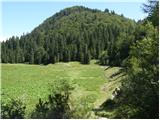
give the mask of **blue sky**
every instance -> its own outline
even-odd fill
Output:
[[[53,2],[54,1],[45,1],[47,2],[41,1],[37,1],[33,2],[29,1],[22,2],[18,1],[14,1],[10,0],[11,1],[3,1],[1,5],[2,5],[2,10],[1,14],[2,22],[2,33],[1,41],[13,35],[19,36],[23,34],[24,33],[31,32],[34,28],[40,24],[47,18],[67,7],[70,7],[76,5],[82,5],[90,8],[94,8],[99,9],[103,11],[106,8],[113,10],[118,14],[122,14],[127,17],[136,20],[142,19],[147,15],[143,13],[143,12],[141,8],[142,6],[142,2],[144,3],[144,1],[138,2],[133,1],[129,2],[124,1],[122,2],[118,2],[115,0],[108,2],[101,0],[98,3],[96,0],[92,1],[91,0],[87,2],[83,0],[78,0],[73,2],[70,0],[67,2],[63,2],[62,0]]]

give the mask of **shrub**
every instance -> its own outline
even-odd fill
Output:
[[[1,118],[4,119],[23,119],[25,114],[25,110],[26,106],[21,102],[23,101],[11,99],[12,100],[7,103],[2,103],[1,106]]]
[[[48,97],[47,101],[43,101],[40,99],[39,98],[39,102],[36,106],[36,108],[33,112],[31,116],[31,118],[44,118],[61,119],[65,119],[70,118],[71,114],[71,112],[69,104],[70,91],[74,88],[72,87],[71,86],[68,81],[62,79],[62,80],[60,79],[59,81],[55,81],[55,83],[53,87],[52,92]]]

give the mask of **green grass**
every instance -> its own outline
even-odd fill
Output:
[[[63,79],[70,80],[74,83],[75,88],[72,94],[72,100],[80,98],[81,97],[88,96],[93,99],[88,101],[88,102],[92,102],[94,105],[94,107],[97,107],[103,103],[106,99],[110,97],[112,92],[114,88],[120,85],[120,78],[119,78],[115,80],[110,78],[110,76],[119,70],[120,68],[116,67],[105,70],[105,67],[94,64],[95,61],[92,61],[90,65],[81,65],[81,64],[77,62],[61,63],[54,64],[50,64],[46,66],[42,65],[37,65],[15,64],[2,64],[1,67],[2,71],[1,75],[2,79],[1,81],[2,95],[2,101],[6,101],[10,99],[11,98],[18,98],[22,100],[27,106],[27,110],[26,108],[27,116],[34,109],[35,105],[38,101],[39,97],[45,99],[48,95],[50,93],[51,85],[54,85],[54,81],[59,79]]]

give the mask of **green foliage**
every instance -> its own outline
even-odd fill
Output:
[[[71,100],[70,99],[71,92],[73,89],[73,88],[66,80],[62,80],[62,79],[55,82],[55,83],[51,93],[48,97],[48,99],[47,101],[43,101],[40,99],[39,98],[39,102],[36,106],[36,107],[31,116],[31,118],[43,118],[55,119],[59,119],[78,118],[89,118],[90,116],[91,110],[93,107],[94,106],[90,104],[90,105],[87,103],[95,101],[88,96],[85,98],[78,99],[76,102]],[[89,100],[91,101],[88,101]]]
[[[135,33],[132,33],[123,32],[119,33],[119,36],[112,42],[110,42],[111,46],[106,50],[101,53],[99,57],[99,63],[103,65],[118,66],[122,66],[123,61],[129,56],[130,46],[134,43],[135,39]]]
[[[68,8],[64,9],[47,19],[30,33],[25,35],[23,35],[19,38],[15,37],[9,38],[6,42],[2,42],[2,63],[20,63],[41,64],[45,64],[60,62],[78,61],[84,64],[89,64],[91,59],[98,59],[99,55],[105,50],[108,50],[109,62],[109,64],[115,65],[119,65],[121,64],[115,60],[117,60],[116,55],[116,51],[114,45],[117,38],[121,32],[127,32],[130,36],[134,30],[136,23],[133,21],[122,16],[118,15],[113,11],[109,12],[106,8],[106,13],[99,10],[86,8],[81,6],[75,6]],[[121,58],[124,59],[127,55],[125,55]]]
[[[109,9],[106,8],[104,11],[105,13],[109,13]]]
[[[44,49],[41,47],[37,49],[36,48],[35,55],[35,63],[37,64],[41,64],[45,53]]]
[[[115,119],[125,119],[123,118],[128,119],[133,119],[138,118],[136,119],[140,118],[140,116],[136,116],[136,113],[137,115],[140,111],[136,109],[135,109],[132,107],[126,105],[122,105],[124,106],[121,106],[116,109],[114,115],[116,115],[112,117]]]
[[[69,83],[65,80],[60,79],[60,80],[56,81],[54,86],[55,86],[52,91],[52,93],[48,96],[48,100],[46,101],[45,102],[40,99],[39,98],[39,102],[36,106],[36,107],[35,111],[32,113],[31,117],[34,118],[41,118],[45,119],[43,118],[61,119],[65,119],[70,118],[71,114],[71,112],[69,104],[70,95],[70,91],[73,90],[73,86],[72,88]]]
[[[47,114],[48,110],[49,112],[48,102],[45,102],[41,100],[41,97],[39,100],[39,103],[36,104],[36,108],[35,109],[31,115],[31,118],[36,118],[43,119],[48,117]]]
[[[16,100],[12,99],[7,103],[1,103],[1,118],[4,119],[23,119],[25,114],[25,109],[26,107],[20,100]]]
[[[90,110],[91,106],[94,107],[94,105],[101,104],[101,101],[106,98],[106,96],[110,97],[110,92],[111,92],[113,88],[117,87],[120,83],[119,79],[120,77],[119,76],[118,81],[114,80],[115,76],[113,80],[109,80],[109,78],[106,79],[105,76],[110,76],[114,73],[118,71],[119,69],[118,67],[114,67],[104,71],[105,68],[100,68],[102,67],[94,63],[97,61],[93,60],[89,65],[83,65],[77,62],[62,63],[50,64],[45,66],[43,65],[38,65],[16,64],[2,64],[2,82],[1,80],[2,86],[2,93],[1,100],[5,102],[6,103],[8,96],[14,99],[19,97],[24,99],[26,106],[26,110],[25,118],[30,118],[30,114],[35,110],[35,105],[39,103],[39,99],[40,97],[43,104],[48,101],[48,96],[52,93],[52,89],[61,89],[61,87],[64,89],[63,87],[58,85],[65,83],[63,80],[65,80],[71,84],[71,88],[72,90],[72,87],[76,88],[73,91],[71,90],[71,100],[76,103],[74,107],[79,107],[80,104],[79,100],[87,103],[84,104],[88,104],[88,107],[84,105],[85,109]],[[106,92],[102,91],[101,86],[102,88],[107,81],[107,87],[109,91]],[[81,112],[85,113],[82,108],[81,106]],[[73,105],[71,103],[71,109]],[[83,98],[85,95],[87,97]],[[104,76],[104,72],[106,73]],[[59,93],[58,91],[55,93]],[[76,113],[79,114],[81,113]]]
[[[158,27],[159,25],[159,1],[157,0],[148,0],[148,4],[144,4],[144,8],[143,9],[145,13],[149,13],[148,14],[147,20],[151,21],[153,24],[153,25]]]
[[[109,63],[108,64],[109,59],[108,52],[107,51],[103,51],[100,55],[99,60],[99,64],[104,65],[108,65]]]
[[[129,54],[128,64],[127,77],[122,87],[123,95],[119,98],[119,102],[122,104],[128,105],[129,109],[135,108],[134,109],[138,110],[138,112],[134,112],[133,117],[132,115],[126,118],[132,118],[132,117],[137,118],[158,118],[159,111],[157,105],[158,107],[159,101],[158,102],[159,94],[158,92],[159,88],[159,81],[158,83],[159,77],[159,69],[158,48],[158,37],[157,30],[153,30],[153,26],[151,26],[151,24],[146,24],[146,28],[148,25],[152,28],[149,37],[147,34],[143,39],[136,42],[131,48],[130,55]],[[127,113],[123,111],[120,113],[125,119],[126,117],[122,115],[124,114],[129,115],[129,114],[130,113],[126,114]],[[131,112],[131,110],[128,110],[128,112]]]
[[[113,100],[107,100],[103,106],[113,109],[116,105],[116,109],[114,112],[113,118],[159,118],[158,100],[159,98],[159,65],[158,50],[159,42],[158,33],[159,5],[159,1],[149,1],[149,5],[145,5],[145,11],[150,15],[144,20],[140,21],[136,24],[134,21],[127,19],[122,16],[118,15],[113,11],[109,12],[108,8],[103,12],[93,9],[86,8],[81,6],[77,6],[65,9],[49,18],[36,28],[30,33],[19,38],[17,37],[13,37],[6,41],[1,43],[2,53],[2,63],[17,63],[44,64],[60,62],[79,61],[83,64],[89,64],[91,59],[99,59],[99,63],[103,65],[118,66],[124,66],[126,71],[127,77],[125,78],[121,88],[121,94]],[[73,88],[64,80],[60,80],[53,85],[53,93],[49,96],[47,101],[42,101],[40,98],[32,117],[35,118],[83,118],[89,118],[91,108],[88,102],[82,100],[77,108],[72,109],[70,105],[70,92]],[[99,90],[100,85],[104,83],[98,71],[102,71],[96,68],[96,72],[94,71],[94,67],[87,69],[88,65],[78,69],[82,69],[86,71],[78,71],[74,68],[69,68],[70,64],[66,64],[68,65],[65,70],[62,70],[64,77],[72,76],[72,79],[78,80],[75,82],[82,87],[76,94],[81,91],[83,95],[83,91],[91,92]],[[15,102],[17,109],[12,105],[3,105],[3,110],[14,109],[11,113],[3,112],[3,118],[23,118],[25,106],[21,108],[22,104]],[[58,72],[56,71],[54,75],[57,77]],[[77,79],[77,75],[83,75]],[[48,83],[42,82],[45,84],[51,84],[51,81]],[[97,96],[102,93],[96,92]],[[36,86],[41,84],[37,82]],[[20,108],[21,112],[16,110]],[[93,76],[94,80],[89,76]],[[39,77],[40,75],[38,71]]]
[[[90,62],[90,51],[89,53],[88,48],[86,44],[85,46],[81,56],[81,63],[84,64],[89,64]]]

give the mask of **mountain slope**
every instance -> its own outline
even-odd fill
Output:
[[[59,12],[47,19],[30,33],[26,35],[24,35],[19,38],[13,37],[6,41],[2,43],[2,62],[7,63],[22,63],[27,62],[31,64],[39,64],[43,63],[44,64],[53,63],[61,61],[67,62],[70,61],[80,61],[81,63],[88,64],[91,59],[98,59],[103,51],[107,51],[108,59],[108,63],[106,64],[120,65],[121,61],[129,54],[127,53],[121,57],[121,55],[118,55],[120,59],[116,60],[118,48],[114,48],[116,44],[122,44],[126,40],[120,37],[131,35],[134,33],[136,23],[133,21],[122,16],[118,15],[113,12],[103,12],[99,10],[86,8],[81,6],[75,6],[73,7],[67,8]],[[131,37],[127,42],[133,41]]]

